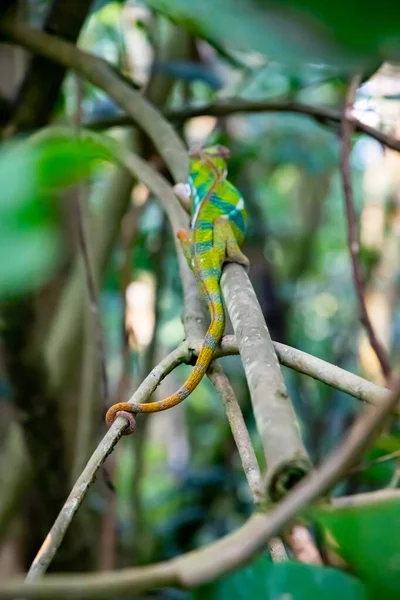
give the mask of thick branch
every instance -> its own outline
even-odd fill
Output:
[[[357,219],[354,204],[350,162],[352,125],[350,119],[355,96],[359,81],[359,77],[354,77],[351,83],[347,97],[343,118],[341,124],[341,151],[340,168],[346,212],[348,245],[351,259],[354,286],[359,306],[360,319],[365,328],[370,344],[374,351],[377,357],[384,375],[388,379],[391,374],[391,369],[385,348],[378,339],[369,317],[366,305],[363,279],[359,253],[359,241]]]
[[[300,428],[283,380],[276,354],[258,302],[248,277],[243,268],[236,264],[227,264],[223,271],[221,286],[235,333],[248,384],[258,431],[263,445],[267,466],[267,489],[271,500],[277,500],[286,494],[290,488],[309,472],[311,465],[300,435]]]

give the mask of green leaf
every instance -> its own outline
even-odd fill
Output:
[[[280,62],[295,66],[305,61],[326,63],[350,71],[356,68],[365,68],[366,61],[371,63],[384,56],[397,56],[400,49],[400,37],[398,27],[398,0],[388,0],[383,11],[379,3],[363,0],[356,0],[350,4],[344,0],[333,2],[322,2],[318,0],[283,0],[278,1],[256,0],[203,0],[199,2],[192,0],[146,0],[149,5],[196,35],[234,49],[259,52]]]
[[[268,600],[315,600],[319,599],[330,600],[367,600],[367,591],[362,583],[355,578],[332,568],[326,568],[292,562],[273,564],[263,555],[249,565],[224,578],[205,586],[199,588],[193,592],[191,600],[240,600],[257,599]]]
[[[109,160],[109,155],[105,149],[94,141],[87,138],[82,139],[63,137],[52,137],[48,139],[44,139],[34,143],[37,148],[37,167],[38,185],[43,189],[59,189],[76,183],[89,176],[93,171],[95,167],[105,160]]]
[[[317,522],[323,527],[336,550],[348,563],[356,574],[375,592],[386,599],[400,598],[400,537],[398,533],[400,529],[400,494],[378,493],[359,495],[362,502],[352,506],[320,507],[313,510],[313,515]],[[375,498],[373,504],[370,498]]]
[[[61,240],[57,207],[54,201],[54,193],[65,186],[73,184],[90,174],[101,158],[105,157],[105,152],[91,141],[63,138],[33,139],[26,142],[21,142],[3,147],[0,153],[0,184],[2,191],[0,198],[0,254],[2,258],[0,262],[0,297],[23,293],[44,283],[49,277],[58,263],[61,256]]]

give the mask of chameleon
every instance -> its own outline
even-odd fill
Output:
[[[184,255],[206,300],[210,314],[210,324],[204,339],[193,370],[183,385],[175,393],[160,401],[134,404],[123,402],[113,405],[106,414],[106,423],[110,426],[120,412],[134,426],[133,414],[158,412],[175,406],[187,398],[200,383],[212,360],[214,352],[221,340],[225,326],[225,316],[220,285],[223,263],[228,262],[238,263],[248,269],[249,261],[240,249],[247,230],[247,214],[241,193],[227,180],[227,160],[230,155],[229,149],[219,144],[210,147],[193,149],[190,153],[189,174],[187,184],[177,184],[174,189],[176,195],[183,205],[191,204],[190,230],[180,229],[177,234]],[[131,433],[128,428],[125,433]]]

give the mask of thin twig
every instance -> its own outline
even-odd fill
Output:
[[[387,354],[385,349],[377,337],[368,314],[365,298],[365,293],[359,253],[359,239],[357,219],[354,204],[350,162],[351,148],[351,136],[352,130],[351,113],[356,93],[360,78],[357,76],[352,79],[347,96],[342,120],[340,129],[341,137],[340,169],[344,196],[347,225],[347,237],[352,266],[354,287],[358,301],[360,317],[361,322],[365,328],[370,344],[374,351],[377,357],[384,375],[387,380],[391,377],[391,369]]]
[[[147,567],[130,569],[104,574],[59,576],[48,576],[44,581],[24,584],[22,580],[18,581],[3,581],[0,590],[0,600],[10,600],[21,595],[27,598],[46,599],[54,598],[67,599],[74,595],[84,598],[103,598],[168,586],[195,587],[214,580],[250,560],[265,544],[268,539],[280,531],[282,527],[302,509],[315,499],[326,492],[341,479],[367,448],[373,437],[380,429],[388,414],[394,409],[400,398],[400,384],[398,383],[389,398],[378,408],[370,408],[355,422],[343,443],[335,449],[319,468],[296,486],[268,515],[258,513],[252,516],[239,530],[204,548],[190,552],[173,560]],[[106,454],[110,451],[121,433],[119,422],[123,418],[119,418],[114,424],[99,447],[103,445],[102,452]],[[76,512],[79,502],[72,507],[72,513]],[[396,491],[392,491],[394,499],[400,494]],[[105,459],[99,456],[100,462]],[[89,485],[86,480],[85,488]]]
[[[261,473],[255,453],[243,416],[240,406],[235,393],[221,365],[214,361],[210,366],[207,372],[208,377],[221,397],[223,401],[226,413],[241,461],[242,465],[252,496],[253,502],[256,507],[261,505],[266,502],[265,493],[262,484],[262,480]],[[280,538],[274,537],[269,542],[269,546],[271,557],[274,562],[282,562],[288,559],[284,544]]]
[[[103,408],[106,408],[108,404],[108,384],[106,364],[106,354],[104,338],[96,283],[89,250],[89,242],[84,223],[84,212],[82,204],[83,199],[78,197],[76,203],[76,219],[79,244],[83,260],[85,276],[87,285],[89,306],[93,322],[93,328],[100,372],[101,384],[101,395]],[[90,339],[86,339],[86,343],[90,343]]]
[[[318,123],[329,124],[334,123],[339,125],[342,120],[342,112],[332,107],[309,105],[292,101],[268,99],[257,101],[233,98],[227,98],[218,102],[180,109],[170,109],[163,111],[166,118],[178,122],[204,115],[220,117],[241,113],[292,113],[305,115],[315,119]],[[400,140],[364,123],[352,116],[350,120],[356,132],[365,134],[391,149],[400,152]],[[135,125],[129,115],[119,115],[111,118],[91,122],[85,125],[93,130],[102,130],[113,127]]]
[[[381,456],[367,462],[362,463],[352,470],[350,474],[362,472],[367,470],[374,466],[393,460],[400,457],[400,450],[398,450],[382,456]]]
[[[274,342],[274,347],[279,359],[280,363],[288,367],[313,378],[352,396],[364,402],[378,406],[383,402],[388,399],[390,393],[389,389],[377,385],[368,381],[361,377],[316,357],[299,350],[278,342]],[[400,415],[400,409],[395,406],[394,412]]]
[[[400,490],[391,490],[385,489],[372,492],[361,493],[353,495],[332,498],[331,503],[332,506],[339,509],[343,508],[369,506],[377,504],[378,505],[384,502],[390,501],[394,501],[398,502],[400,499]]]
[[[234,391],[223,369],[215,360],[208,369],[207,374],[210,380],[223,401],[226,413],[231,429],[241,460],[243,469],[251,492],[254,505],[257,506],[265,502],[265,494],[262,485],[261,472],[243,416],[242,412]]]
[[[122,435],[129,422],[124,417],[118,417],[99,444],[73,488],[30,568],[25,581],[35,581],[46,571],[62,541],[69,525],[72,520],[95,477],[97,472]],[[183,361],[181,357],[185,355],[186,349],[184,344],[172,352],[152,370],[128,402],[136,403],[146,401],[154,391],[164,377]]]
[[[308,529],[303,524],[295,524],[285,538],[293,553],[297,560],[302,563],[318,565],[322,565],[323,561],[314,541]]]
[[[88,300],[86,304],[88,313],[85,318],[83,339],[84,343],[83,358],[81,368],[81,383],[80,398],[76,420],[76,438],[74,464],[72,470],[72,483],[76,480],[83,468],[89,455],[90,441],[92,430],[95,398],[99,386],[103,409],[108,409],[108,384],[106,364],[106,352],[96,283],[90,250],[91,246],[89,237],[85,224],[87,213],[87,186],[84,182],[77,186],[74,206],[76,214],[76,224],[78,244],[82,260]],[[72,120],[78,137],[82,126],[83,114],[82,110],[83,96],[83,89],[81,81],[78,76],[74,77],[76,92],[76,105]],[[98,371],[100,372],[100,387],[97,381]],[[94,337],[95,354],[93,353],[92,342]]]

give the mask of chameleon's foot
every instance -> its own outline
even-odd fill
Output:
[[[136,427],[136,423],[132,409],[132,405],[126,402],[123,402],[112,405],[107,412],[105,418],[107,426],[110,427],[118,416],[124,417],[128,423],[128,427],[124,429],[123,435],[129,435],[135,432]]]
[[[182,228],[177,231],[177,237],[181,243],[182,244],[190,243],[189,236],[187,230],[186,230]]]
[[[249,259],[243,254],[236,242],[231,242],[230,239],[227,243],[226,253],[226,257],[225,262],[231,262],[236,263],[242,265],[248,272],[250,265]]]
[[[250,264],[248,259],[241,250],[235,237],[229,220],[223,217],[216,218],[214,225],[214,247],[218,250],[223,261],[228,263],[230,262],[240,264],[244,266],[247,271]]]

